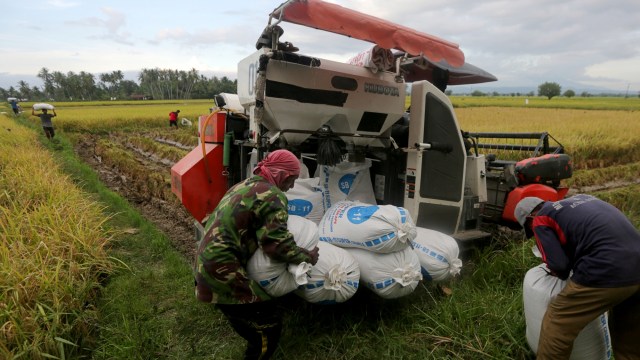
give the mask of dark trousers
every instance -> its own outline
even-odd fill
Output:
[[[609,327],[613,352],[616,360],[640,359],[640,347],[638,343],[640,339],[640,285],[615,288],[594,288],[582,286],[569,280],[566,286],[549,305],[543,319],[537,355],[537,359],[569,359],[575,338],[584,327],[603,313],[609,310]]]
[[[267,301],[258,303],[244,304],[217,304],[216,306],[226,317],[235,331],[242,337],[248,341],[248,345],[244,357],[245,360],[256,359],[265,360],[270,358],[276,349],[280,338],[282,326],[282,316],[281,311],[273,301]]]
[[[44,126],[43,129],[47,138],[50,139],[54,137],[55,136],[55,132],[53,127]]]

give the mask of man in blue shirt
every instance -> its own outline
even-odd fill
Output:
[[[564,280],[569,278],[566,287],[550,302],[543,319],[537,355],[539,359],[569,359],[574,340],[585,326],[604,312],[609,311],[609,324],[615,360],[640,359],[640,259],[640,233],[624,214],[612,205],[589,195],[580,194],[572,197],[554,202],[548,202],[536,197],[523,198],[516,207],[514,216],[523,227],[528,237],[535,236],[538,249],[551,274]]]
[[[13,99],[11,99],[10,102],[11,107],[15,115],[18,115],[20,111],[20,108],[17,102],[17,100]]]

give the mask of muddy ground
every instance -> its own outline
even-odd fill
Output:
[[[133,180],[116,167],[108,165],[96,152],[95,147],[97,136],[89,135],[82,138],[77,144],[75,150],[79,157],[94,169],[103,183],[112,190],[128,200],[145,218],[153,223],[167,235],[175,249],[185,256],[191,263],[194,259],[195,251],[195,243],[193,219],[182,205],[172,199],[163,199],[138,192],[139,186],[134,185]],[[135,155],[135,159],[151,171],[164,173],[170,178],[170,170],[173,163],[164,159],[159,159],[150,154],[131,148],[131,153]],[[123,147],[129,147],[126,143]],[[170,184],[166,184],[170,189]]]

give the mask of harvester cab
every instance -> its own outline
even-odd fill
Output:
[[[345,199],[381,204],[390,204],[407,209],[417,226],[440,231],[462,241],[486,237],[480,226],[483,221],[499,222],[514,226],[513,207],[520,198],[533,195],[554,201],[564,196],[559,181],[570,174],[570,163],[561,150],[544,158],[536,158],[525,163],[507,162],[499,169],[497,160],[484,158],[479,134],[469,134],[460,129],[452,104],[443,92],[447,85],[468,84],[498,80],[492,75],[466,62],[457,44],[333,4],[317,0],[289,0],[274,10],[264,31],[258,38],[255,51],[238,63],[238,94],[222,94],[216,98],[216,106],[211,113],[200,117],[201,144],[172,168],[172,189],[199,223],[204,222],[226,190],[235,183],[251,175],[250,170],[267,152],[284,147],[298,155],[312,178],[317,177],[316,189],[321,192],[329,189],[326,180],[338,169],[359,169],[337,179],[337,186]],[[376,44],[345,63],[302,54],[293,44],[282,41],[282,22],[288,22],[336,33]],[[318,205],[326,209],[336,200],[325,195]],[[410,88],[410,112],[405,102]],[[537,177],[540,167],[545,174]]]

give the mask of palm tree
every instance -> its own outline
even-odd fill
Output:
[[[43,80],[44,86],[43,91],[47,99],[51,98],[54,94],[55,89],[53,85],[53,78],[51,74],[47,68],[43,67],[38,73],[37,76]]]

